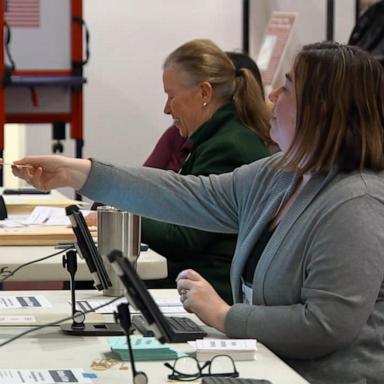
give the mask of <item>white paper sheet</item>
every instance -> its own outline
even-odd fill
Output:
[[[0,296],[0,309],[6,309],[29,308],[50,308],[52,307],[51,303],[47,300],[45,296],[39,295],[32,295],[28,296],[18,295],[14,295],[10,296]]]
[[[180,313],[186,313],[186,312],[181,303],[174,300],[159,299],[155,301],[158,305],[161,312],[165,314]],[[76,301],[81,310],[90,310],[108,302],[109,299],[97,299],[93,300]],[[115,311],[117,311],[117,306],[121,303],[125,303],[127,299],[123,298],[116,301],[111,304],[104,307],[96,311],[96,313],[111,314]],[[136,309],[130,306],[130,313],[139,313]]]
[[[36,320],[35,316],[25,315],[26,316],[18,315],[14,315],[12,316],[0,316],[0,324],[3,323],[32,323],[36,322]]]
[[[41,369],[0,369],[0,384],[33,384],[37,383],[42,384],[70,383],[87,384],[92,383],[92,379],[88,378],[82,369],[51,369],[47,370]]]
[[[58,207],[36,206],[30,215],[17,216],[0,221],[0,228],[12,228],[30,226],[36,225],[53,226],[59,226],[61,225],[66,226],[70,226],[70,221],[65,212],[65,208]],[[87,210],[81,210],[85,218],[91,211]]]
[[[254,339],[197,339],[199,340],[188,342],[188,343],[197,349],[202,351],[217,350],[223,351],[223,353],[230,350],[233,351],[242,351],[257,350],[257,341]]]
[[[28,218],[30,216],[26,215],[20,215],[12,218],[8,218],[4,220],[0,220],[0,228],[11,228],[24,227],[25,225],[24,223]]]

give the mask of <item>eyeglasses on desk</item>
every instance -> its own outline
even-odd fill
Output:
[[[211,359],[201,364],[195,357],[189,356],[184,356],[176,359],[173,364],[167,363],[163,364],[168,368],[173,372],[168,377],[169,380],[187,381],[192,381],[204,377],[238,377],[239,375],[233,359],[227,355],[216,355]]]

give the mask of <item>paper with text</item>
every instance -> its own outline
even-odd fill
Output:
[[[0,309],[5,309],[30,308],[51,308],[52,306],[50,302],[44,296],[40,295],[23,296],[23,295],[12,295],[7,296],[0,296]]]
[[[165,299],[155,299],[156,302],[161,312],[166,314],[177,313],[186,313],[180,301]],[[77,301],[77,305],[79,306],[81,310],[86,311],[94,309],[99,306],[107,303],[110,299],[93,299],[91,300],[85,300]],[[95,311],[96,313],[111,314],[115,311],[117,311],[117,306],[121,303],[127,302],[125,298],[121,298],[123,299],[118,300],[111,304],[99,309]],[[130,313],[139,313],[136,309],[130,306]]]
[[[67,383],[87,384],[92,383],[92,380],[84,373],[82,369],[51,369],[47,370],[41,369],[0,369],[0,384],[30,384],[34,383],[44,384]]]
[[[16,315],[12,315],[14,316],[0,316],[0,324],[3,323],[31,323],[36,322],[36,320],[35,316],[25,315],[27,316]]]
[[[70,221],[65,212],[65,208],[60,207],[36,206],[30,215],[23,215],[17,216],[0,221],[0,228],[13,228],[31,226],[70,226]],[[81,210],[85,218],[91,211],[87,210]]]
[[[198,350],[219,350],[224,352],[229,350],[234,351],[257,350],[257,341],[254,339],[199,339],[193,342],[188,343]]]

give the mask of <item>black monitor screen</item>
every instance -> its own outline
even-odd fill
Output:
[[[126,289],[129,303],[141,312],[148,326],[147,328],[153,332],[155,337],[161,342],[170,341],[171,338],[170,333],[171,333],[170,328],[166,319],[159,309],[158,306],[148,291],[143,282],[129,262],[123,255],[121,251],[114,250],[107,256],[116,273],[120,278]]]
[[[85,261],[87,265],[95,283],[95,288],[99,290],[106,289],[112,285],[106,270],[102,259],[97,249],[81,211],[75,204],[70,206],[66,207],[66,213],[70,220],[77,242],[77,249]]]

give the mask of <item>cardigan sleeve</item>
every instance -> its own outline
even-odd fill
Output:
[[[256,338],[282,357],[289,358],[315,358],[323,356],[353,343],[375,309],[376,301],[382,288],[384,257],[384,205],[367,194],[346,202],[321,218],[313,229],[304,257],[305,261],[305,268],[300,302],[291,305],[277,306],[236,304],[230,309],[225,322],[225,330],[228,337],[243,338]]]
[[[79,193],[93,199],[142,216],[175,224],[192,226],[199,229],[210,231],[226,233],[235,233],[238,228],[236,188],[234,186],[236,176],[231,173],[206,177],[200,176],[182,176],[173,172],[143,167],[120,167],[104,163],[93,161],[88,178]]]

